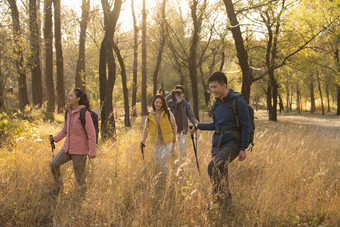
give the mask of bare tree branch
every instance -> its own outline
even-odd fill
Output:
[[[339,17],[338,17],[335,19],[321,30],[318,33],[314,35],[307,41],[301,46],[291,53],[284,58],[281,62],[281,63],[273,67],[271,70],[274,70],[281,67],[286,64],[287,60],[289,60],[292,56],[296,54],[302,50],[306,48],[306,46],[318,36],[324,31],[328,29],[334,22],[338,20]],[[270,69],[266,71],[262,74],[262,75],[256,78],[253,78],[252,82],[255,82],[261,79],[265,76],[267,75],[270,70]]]

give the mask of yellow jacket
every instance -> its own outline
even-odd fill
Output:
[[[160,136],[163,140],[164,144],[166,145],[172,142],[177,136],[177,128],[175,120],[173,115],[169,110],[170,118],[170,119],[165,111],[162,111],[161,114],[157,114],[152,108],[149,113],[146,120],[143,132],[142,139],[142,143],[146,144],[145,143],[145,142],[148,132],[150,132],[150,136],[149,140],[152,145],[156,145]]]

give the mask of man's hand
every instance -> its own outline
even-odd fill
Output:
[[[191,134],[193,134],[195,131],[195,127],[193,126],[189,126],[188,128],[188,132]]]
[[[196,118],[194,122],[195,122],[195,124],[196,126],[199,122]]]
[[[238,157],[239,161],[244,161],[246,158],[246,153],[244,149],[242,149],[242,151],[241,149]]]

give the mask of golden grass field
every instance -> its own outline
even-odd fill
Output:
[[[247,152],[247,158],[243,163],[236,160],[230,164],[229,174],[231,190],[233,194],[233,206],[227,211],[212,203],[211,186],[207,171],[207,165],[210,160],[211,132],[198,131],[198,151],[201,176],[197,171],[191,141],[188,139],[188,152],[189,162],[181,163],[177,160],[178,154],[173,155],[166,184],[163,188],[158,186],[158,176],[155,172],[152,147],[147,144],[145,152],[145,161],[143,162],[138,143],[141,137],[142,119],[138,118],[131,129],[118,129],[116,141],[109,140],[98,145],[97,158],[87,164],[87,180],[88,190],[84,200],[79,199],[71,161],[61,167],[65,188],[64,193],[55,198],[49,194],[53,181],[49,166],[51,159],[51,149],[47,138],[49,134],[56,134],[62,128],[61,124],[39,121],[35,123],[36,127],[35,134],[26,135],[23,139],[18,140],[13,147],[0,147],[0,226],[321,226],[340,226],[340,128],[316,127],[295,122],[293,118],[288,121],[269,122],[261,117],[256,123],[255,145],[252,152]],[[56,153],[62,146],[63,142],[56,144]]]

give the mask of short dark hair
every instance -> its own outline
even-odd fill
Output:
[[[176,85],[175,89],[181,89],[184,94],[184,87],[181,85]]]
[[[221,85],[226,84],[227,86],[227,78],[225,74],[226,73],[224,73],[220,71],[217,71],[213,73],[209,76],[208,80],[208,84],[215,81],[221,84]]]

